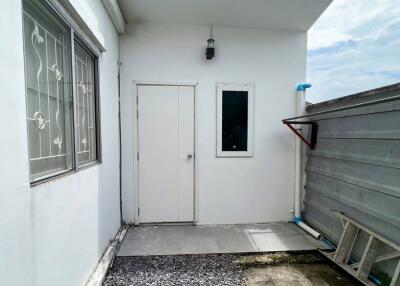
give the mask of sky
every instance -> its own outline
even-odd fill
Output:
[[[395,83],[400,82],[400,0],[334,0],[309,31],[308,40],[307,80],[314,86],[307,91],[306,101],[315,103]]]

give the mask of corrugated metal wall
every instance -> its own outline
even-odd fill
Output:
[[[393,242],[400,244],[400,100],[394,101],[346,110],[313,117],[311,119],[318,122],[319,128],[316,150],[307,150],[306,175],[304,205],[304,214],[305,220],[323,233],[325,237],[337,244],[342,230],[342,225],[336,216],[332,214],[331,210],[339,210],[351,218]],[[319,104],[309,106],[307,110],[310,114],[324,110],[346,106],[378,99],[400,95],[400,84],[394,85]]]

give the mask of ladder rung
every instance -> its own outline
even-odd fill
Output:
[[[400,256],[400,251],[396,251],[398,252],[394,252],[389,254],[382,255],[377,257],[376,258],[374,262],[379,262],[392,259],[397,258],[399,258]]]
[[[347,222],[344,229],[340,240],[335,254],[334,257],[335,262],[346,265],[351,253],[352,248],[356,239],[359,229],[358,227],[349,222]]]
[[[377,247],[379,243],[379,241],[375,239],[373,235],[370,235],[370,236],[365,249],[357,270],[357,276],[363,281],[368,281],[368,277],[373,264],[376,258],[377,252]]]
[[[353,269],[354,269],[358,267],[360,263],[358,262],[356,263],[354,263],[348,266]]]
[[[397,283],[400,276],[400,259],[399,261],[393,275],[392,280],[390,286],[395,286],[399,285]]]

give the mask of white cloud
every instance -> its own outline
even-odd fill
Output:
[[[400,0],[335,0],[310,31],[308,47],[309,51],[307,78],[313,85],[308,94],[307,99],[312,102],[317,102],[393,83],[400,81]]]

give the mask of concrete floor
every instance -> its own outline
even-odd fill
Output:
[[[326,264],[299,264],[297,265],[282,265],[266,267],[259,267],[249,268],[243,271],[244,281],[245,279],[245,285],[250,286],[289,286],[287,285],[296,286],[355,286],[360,284],[348,276],[336,270],[332,267]]]
[[[130,227],[118,253],[119,256],[173,255],[186,254],[232,253],[287,251],[312,250],[319,248],[327,248],[323,243],[314,239],[292,223],[269,223],[267,224],[235,225],[201,226],[185,225],[140,226],[138,227]]]

